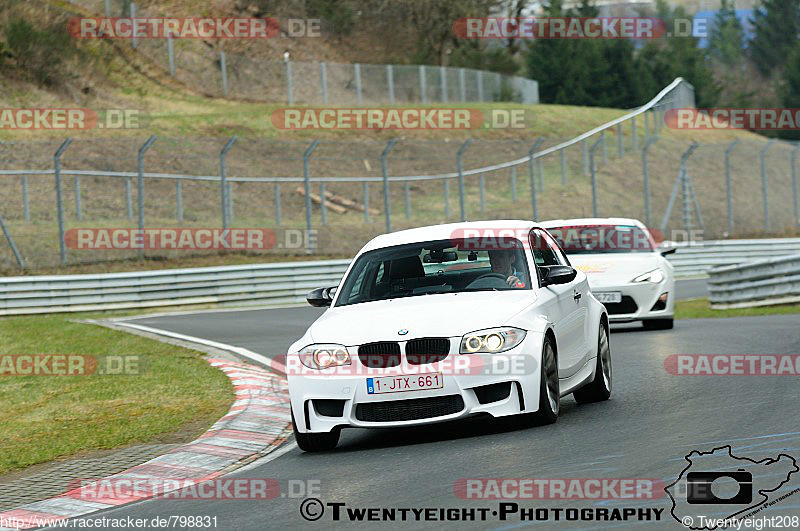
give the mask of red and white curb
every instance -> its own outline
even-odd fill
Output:
[[[196,483],[221,476],[272,451],[289,438],[292,432],[287,382],[285,378],[268,370],[244,363],[214,358],[208,360],[211,365],[220,369],[233,381],[236,398],[228,413],[196,440],[174,449],[168,453],[114,475],[96,480],[102,482],[132,479],[164,483],[164,479],[186,480]],[[78,517],[131,502],[153,497],[153,493],[137,492],[137,496],[127,495],[110,495],[97,502],[96,487],[91,485],[74,489],[52,498],[28,504],[0,513],[0,526],[0,531],[34,528],[50,524],[54,521]],[[158,496],[170,491],[159,490]]]

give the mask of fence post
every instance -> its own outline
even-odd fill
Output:
[[[457,166],[459,182],[459,193],[460,215],[460,219],[462,222],[466,220],[464,190],[464,184],[462,160],[463,153],[473,141],[473,139],[469,138],[461,145],[457,152]],[[446,180],[446,182],[450,182]]]
[[[483,71],[479,70],[477,72],[476,70],[477,80],[478,101],[482,102],[484,101],[483,80]]]
[[[766,169],[766,154],[768,149],[775,141],[775,139],[770,139],[767,143],[760,151],[759,155],[760,161],[761,175],[762,193],[764,216],[764,227],[768,232],[770,223],[768,205],[768,191]]]
[[[220,53],[220,64],[222,85],[223,95],[227,97],[228,91],[227,68],[226,63],[226,57],[223,49]]]
[[[513,202],[517,200],[517,183],[516,166],[511,166],[511,198]]]
[[[354,63],[354,72],[356,88],[356,94],[357,104],[360,105],[362,104],[362,93],[361,66],[359,63]]]
[[[370,209],[370,201],[369,186],[368,181],[365,180],[363,183],[364,207],[364,219],[365,223],[370,223],[369,207]]]
[[[105,0],[105,15],[106,17],[110,17],[110,0]]]
[[[125,190],[126,200],[127,214],[128,220],[133,221],[133,213],[132,190],[132,182],[131,177],[125,177]]]
[[[588,143],[588,138],[581,141],[582,156],[583,166],[583,170],[584,176],[589,176],[590,172],[589,164]]]
[[[309,234],[312,229],[311,212],[310,181],[309,183],[309,158],[320,142],[319,140],[314,140],[306,149],[303,156],[303,167],[304,189],[305,199],[306,221],[306,228]],[[312,249],[308,248],[306,252],[310,253]]]
[[[622,125],[620,122],[617,126],[618,154],[619,158],[623,158],[625,153],[624,148],[624,141],[623,136]]]
[[[647,226],[650,227],[651,217],[650,190],[649,178],[648,157],[649,147],[656,142],[656,139],[650,139],[645,144],[642,150],[643,183],[644,202],[645,212],[645,220]]]
[[[170,76],[175,77],[175,62],[173,41],[172,37],[172,33],[170,30],[167,35],[167,39],[168,63],[168,68]]]
[[[444,66],[440,66],[440,76],[441,98],[442,102],[446,103],[448,102],[447,81],[447,68]]]
[[[800,149],[800,144],[796,144],[791,153],[791,166],[792,188],[793,210],[796,226],[800,227],[800,212],[798,204],[798,191],[797,174],[796,161],[798,149]]]
[[[596,177],[596,169],[594,159],[595,151],[602,141],[605,146],[604,136],[601,136],[590,149],[590,166],[591,176],[592,198],[592,217],[598,217],[598,199]]]
[[[562,186],[567,186],[567,174],[566,153],[565,155],[566,148],[562,148],[559,152],[560,159],[561,177],[561,182]]]
[[[391,223],[390,202],[390,192],[388,176],[388,169],[387,158],[389,153],[393,147],[398,141],[398,139],[391,139],[385,147],[381,155],[381,167],[383,179],[384,208],[385,212],[386,228],[387,233],[392,231]]]
[[[326,226],[327,222],[327,208],[326,189],[326,185],[324,181],[321,180],[319,190],[320,188],[320,206],[321,224]]]
[[[20,269],[25,269],[25,263],[17,247],[13,238],[7,228],[1,215],[0,216],[0,227],[5,236],[14,255],[18,265]],[[62,239],[62,245],[63,243],[63,237]]]
[[[274,185],[275,205],[275,213],[276,225],[281,225],[281,192],[280,183],[276,182]]]
[[[327,66],[325,62],[320,62],[320,77],[321,89],[323,104],[328,104],[327,87]]]
[[[638,137],[636,120],[636,116],[631,117],[632,139],[632,150],[635,151],[638,149]]]
[[[485,178],[482,172],[479,176],[479,210],[482,214],[485,210]]]
[[[23,207],[23,216],[25,221],[30,221],[29,195],[29,189],[28,176],[23,174],[22,179],[22,185]]]
[[[420,101],[423,103],[427,103],[426,84],[425,65],[419,65],[418,70],[419,68],[419,79]]]
[[[391,104],[395,103],[394,77],[393,74],[393,65],[391,64],[386,65],[387,71],[387,80],[389,100]]]
[[[61,185],[61,158],[64,152],[72,142],[72,138],[67,138],[60,146],[54,154],[54,161],[55,183],[57,203],[57,215],[59,235],[60,260],[62,265],[65,265],[67,261],[64,237],[64,220],[63,203]]]
[[[289,105],[293,104],[292,76],[291,61],[287,58],[285,61],[285,73],[286,77],[287,89],[287,102]]]
[[[178,223],[183,223],[183,208],[182,185],[182,179],[176,179],[176,215]]]
[[[136,8],[135,4],[132,0],[130,3],[130,15],[132,23],[132,32],[131,45],[133,49],[137,48],[138,43],[136,35],[137,34],[138,26],[136,16]]]
[[[544,139],[539,138],[534,143],[528,152],[529,158],[530,185],[531,191],[531,202],[532,206],[533,220],[536,221],[539,219],[536,192],[535,157],[535,153],[544,141]]]
[[[543,159],[541,158],[536,159],[538,179],[539,193],[543,194],[544,190],[543,189],[543,178],[544,174],[543,169]]]
[[[75,200],[76,218],[78,221],[82,221],[81,196],[80,183],[80,179],[79,175],[73,175],[73,184]]]
[[[449,197],[450,183],[449,178],[444,178],[444,195],[445,217],[446,221],[450,216]]]
[[[410,185],[409,181],[404,181],[404,189],[405,211],[405,216],[408,221],[411,217],[410,196]]]
[[[644,117],[644,133],[645,131],[644,140],[646,143],[650,138],[649,114],[649,111],[646,111],[643,113]]]
[[[144,155],[147,151],[157,139],[157,135],[151,135],[139,149],[137,155],[137,215],[139,234],[140,238],[144,239],[144,188],[143,165]],[[144,251],[143,245],[139,250],[139,255],[143,257]]]
[[[734,227],[733,206],[732,186],[731,179],[731,171],[730,156],[733,149],[738,144],[739,140],[737,139],[732,142],[725,150],[725,170],[726,192],[727,220],[727,224],[728,232],[731,233]]]
[[[601,150],[603,164],[607,164],[608,159],[607,156],[606,130],[602,130],[601,134],[602,152]]]
[[[460,96],[461,102],[466,102],[466,93],[465,76],[465,72],[464,68],[459,68],[459,86]]]
[[[228,217],[229,213],[229,202],[227,198],[227,195],[229,191],[228,186],[226,172],[226,157],[228,152],[232,147],[238,138],[235,134],[226,143],[220,151],[220,166],[221,198],[222,218],[223,230],[227,230],[229,221]]]

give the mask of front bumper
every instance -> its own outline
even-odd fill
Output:
[[[622,303],[605,303],[610,322],[627,322],[650,319],[668,319],[674,317],[674,281],[665,280],[657,284],[649,282],[630,283],[615,285],[593,285],[590,281],[590,288],[592,292],[622,292]],[[668,293],[666,303],[662,309],[658,309],[657,305],[659,298],[664,293]]]
[[[460,338],[451,338],[451,350],[444,361],[414,366],[405,363],[390,369],[368,369],[360,364],[355,348],[350,348],[354,374],[337,374],[335,369],[288,375],[291,405],[299,432],[327,433],[338,427],[378,428],[410,426],[447,421],[483,413],[497,417],[537,411],[539,402],[540,361],[542,334],[528,331],[524,341],[515,348],[500,354],[462,355],[458,353]],[[368,395],[366,380],[370,377],[442,373],[443,388]]]

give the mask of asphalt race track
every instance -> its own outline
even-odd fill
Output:
[[[332,452],[306,455],[291,443],[288,452],[235,473],[238,478],[276,478],[285,496],[289,480],[319,480],[318,498],[326,502],[341,502],[352,508],[388,507],[441,508],[487,507],[496,510],[499,500],[459,500],[452,486],[459,478],[659,478],[669,485],[685,468],[684,456],[695,450],[706,451],[730,443],[735,454],[758,460],[784,452],[800,459],[800,389],[797,376],[680,376],[667,373],[663,361],[671,354],[800,354],[800,315],[677,321],[674,331],[645,331],[638,326],[613,326],[611,337],[615,385],[610,402],[579,406],[571,396],[563,399],[559,422],[541,428],[481,418],[404,430],[344,430],[338,449]],[[289,309],[218,312],[135,319],[136,323],[233,344],[270,356],[285,349],[321,311],[310,307]],[[331,527],[330,508],[315,525],[301,518],[299,510],[304,494],[265,501],[233,500],[149,500],[95,514],[92,518],[149,518],[175,515],[216,516],[218,529],[254,530],[304,526]],[[527,526],[577,529],[628,527],[633,525],[669,529],[686,529],[670,516],[671,500],[667,495],[653,500],[521,500],[520,506],[538,508],[662,508],[661,522],[521,522],[517,514],[504,521],[490,515],[487,522],[472,522],[468,527],[512,529]],[[800,515],[800,492],[764,511],[763,515]],[[427,527],[464,524],[414,521],[364,525]],[[775,494],[800,488],[798,473]],[[685,297],[704,288],[701,282],[681,287]]]

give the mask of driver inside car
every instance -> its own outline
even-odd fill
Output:
[[[525,288],[524,275],[516,270],[514,266],[517,254],[514,250],[490,250],[488,253],[492,272],[506,276],[506,283],[510,286],[516,288]]]

